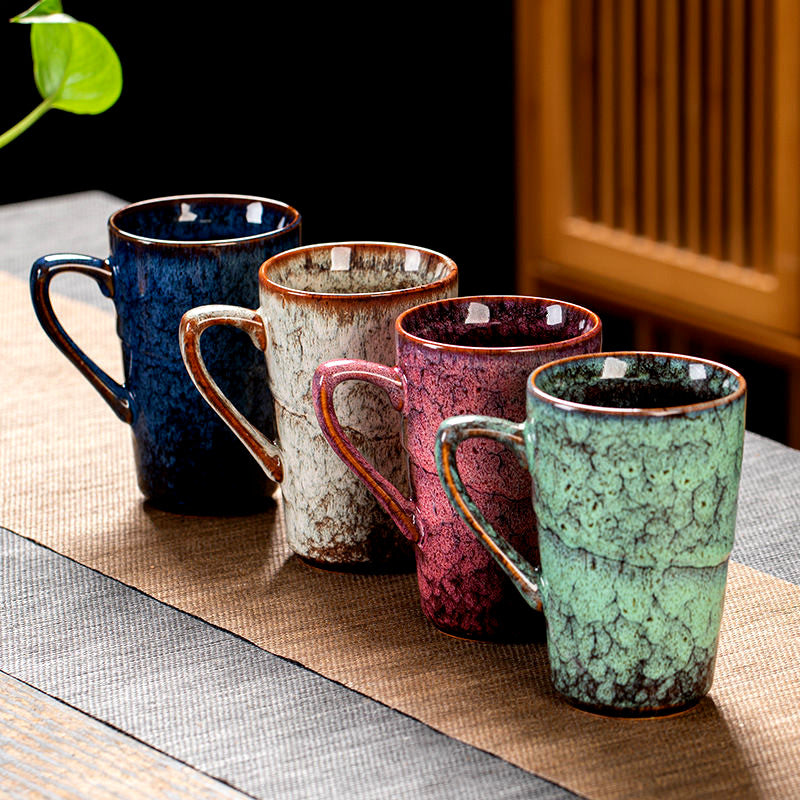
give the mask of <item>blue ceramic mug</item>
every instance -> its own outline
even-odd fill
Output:
[[[260,264],[275,254],[300,244],[301,217],[296,210],[283,203],[255,196],[225,195],[189,195],[154,199],[131,204],[113,213],[108,222],[111,255],[106,259],[74,254],[51,254],[36,260],[30,273],[33,306],[45,332],[132,431],[139,486],[147,499],[156,506],[199,513],[216,513],[251,510],[264,504],[275,488],[239,442],[198,395],[184,367],[177,339],[182,313],[201,304],[220,303],[254,307],[258,304],[257,274]],[[54,314],[49,295],[51,278],[63,272],[75,272],[94,278],[103,293],[114,300],[123,359],[124,384],[116,383],[73,342]],[[228,328],[213,331],[204,348],[205,363],[237,408],[269,436],[274,427],[263,362],[246,337]]]

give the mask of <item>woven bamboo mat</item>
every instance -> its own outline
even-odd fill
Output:
[[[800,587],[739,564],[731,564],[715,683],[710,696],[689,712],[669,718],[640,721],[608,719],[574,710],[550,690],[543,633],[527,644],[481,644],[455,640],[434,630],[419,613],[414,575],[358,576],[312,570],[289,554],[284,541],[280,507],[254,516],[221,518],[178,516],[144,505],[136,487],[129,433],[39,329],[23,282],[0,274],[0,291],[7,305],[0,331],[0,462],[4,489],[0,510],[2,524],[80,562],[416,718],[449,735],[490,752],[579,793],[593,798],[686,797],[701,789],[704,796],[800,796]],[[113,372],[120,359],[112,315],[62,297],[56,305],[66,327],[97,361]]]

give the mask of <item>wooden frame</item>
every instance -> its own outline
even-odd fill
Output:
[[[673,4],[638,0],[639,27],[634,32],[625,19],[636,0],[516,0],[518,226],[518,288],[532,294],[540,282],[564,286],[707,329],[794,359],[800,357],[800,50],[800,5],[793,0],[772,0],[765,18],[760,0],[749,6],[748,27],[769,25],[772,56],[756,44],[751,51],[749,81],[770,81],[769,109],[761,95],[745,84],[746,76],[730,56],[745,30],[742,0],[704,0],[701,10],[707,22],[732,37],[723,63],[722,48],[708,45],[704,58],[703,87],[686,82],[683,97],[677,98],[676,67],[665,65],[660,75],[661,103],[682,104],[679,123],[666,112],[657,118],[657,98],[650,95],[647,76],[655,46],[647,42],[657,28],[668,43],[678,35],[671,11]],[[573,17],[592,4],[598,19],[598,51],[615,48],[608,29],[609,15],[617,14],[620,36],[643,36],[642,82],[636,109],[623,79],[615,89],[612,67],[597,84],[596,118],[588,120],[597,139],[595,169],[599,169],[601,192],[589,199],[575,197],[573,138],[573,47],[580,47],[581,29]],[[624,134],[613,128],[615,117],[603,111],[615,91],[620,120],[636,112],[644,132],[639,149],[623,146],[621,164],[612,174],[609,169],[610,149]],[[687,131],[682,180],[645,180],[632,211],[629,188],[638,158],[644,174],[674,175],[676,132]],[[766,212],[751,202],[754,235],[749,264],[745,266],[740,232],[745,192],[768,192]],[[729,152],[741,152],[748,145],[767,155],[749,157],[747,174],[722,160],[717,146],[725,126]],[[692,110],[702,97],[718,97],[720,70],[725,70],[728,95],[704,106],[704,148],[690,132],[698,123]],[[744,110],[736,100],[746,91],[753,97],[750,113],[769,114],[768,124],[751,126],[747,144],[740,131]],[[686,221],[683,246],[676,245],[676,209],[681,205]],[[680,49],[684,59],[698,59],[698,44],[686,38]],[[575,212],[587,201],[598,211],[591,219]],[[699,230],[697,206],[702,189],[704,201],[703,231]],[[614,209],[610,186],[615,179],[622,199]],[[692,14],[701,4],[686,2],[683,13]],[[657,203],[661,235],[656,237]],[[702,234],[706,243],[705,252],[697,245]],[[673,165],[664,170],[658,165],[659,159]]]

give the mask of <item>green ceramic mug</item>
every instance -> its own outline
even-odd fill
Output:
[[[527,420],[523,423],[477,416],[452,417],[440,425],[435,451],[438,473],[450,501],[533,607],[545,611],[552,684],[571,703],[602,713],[637,715],[670,713],[692,705],[708,692],[712,681],[723,606],[728,560],[733,544],[744,432],[746,385],[741,375],[724,365],[683,355],[622,352],[576,356],[548,363],[532,372],[527,385]],[[541,554],[541,567],[535,569],[492,529],[465,491],[454,460],[458,443],[476,435],[507,443],[527,463],[533,482],[533,501]]]

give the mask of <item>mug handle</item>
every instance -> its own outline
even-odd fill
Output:
[[[374,384],[386,392],[394,409],[399,411],[403,409],[405,389],[403,376],[399,368],[362,360],[342,359],[325,362],[316,369],[312,383],[313,400],[316,414],[322,433],[332,448],[345,463],[364,483],[405,536],[413,543],[419,542],[420,534],[414,522],[415,508],[410,499],[404,497],[395,486],[377,471],[355,447],[345,433],[335,412],[333,400],[334,388],[344,381],[359,380]]]
[[[114,380],[80,349],[66,332],[56,316],[50,298],[50,282],[55,275],[68,272],[83,274],[95,280],[104,296],[114,298],[114,287],[112,271],[108,262],[95,257],[77,254],[62,253],[43,256],[32,265],[30,276],[30,289],[33,306],[37,317],[43,329],[59,350],[72,362],[123,422],[132,423],[134,415],[132,396],[128,388]]]
[[[470,415],[450,417],[443,421],[438,429],[435,446],[435,458],[441,483],[453,507],[471,528],[529,604],[536,610],[542,611],[542,601],[540,588],[541,578],[540,570],[529,563],[505,539],[498,535],[469,496],[458,472],[455,456],[458,445],[470,437],[481,437],[493,439],[509,447],[527,464],[523,434],[524,424],[498,418]]]
[[[182,317],[179,328],[179,340],[182,356],[189,375],[201,395],[240,440],[269,477],[279,483],[284,478],[279,446],[270,440],[259,431],[236,409],[211,376],[204,362],[200,347],[200,337],[206,329],[215,325],[230,325],[247,333],[256,349],[266,351],[268,340],[266,328],[258,312],[237,306],[221,305],[206,305],[189,310]]]

